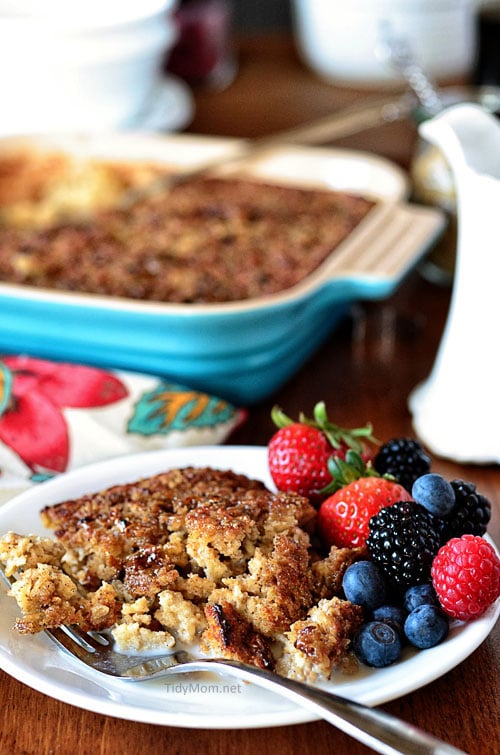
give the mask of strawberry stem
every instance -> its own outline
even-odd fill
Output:
[[[369,423],[363,427],[350,429],[344,428],[330,421],[327,412],[325,402],[321,401],[316,404],[313,411],[314,420],[311,420],[303,414],[300,415],[300,422],[313,426],[323,431],[333,448],[337,449],[344,445],[362,454],[364,448],[361,438],[365,441],[380,445],[380,443],[373,435],[373,426]]]
[[[361,456],[355,451],[351,449],[346,452],[345,459],[332,455],[328,461],[328,469],[332,477],[332,481],[320,491],[321,495],[332,494],[341,488],[361,478],[372,477],[377,477],[393,481],[396,481],[392,475],[378,473],[371,462],[365,463]]]
[[[273,422],[278,428],[282,428],[294,423],[293,420],[286,415],[279,406],[275,405],[271,411],[271,418]]]

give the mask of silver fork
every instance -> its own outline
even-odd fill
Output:
[[[247,665],[239,661],[220,658],[196,658],[183,651],[156,656],[130,655],[115,651],[113,638],[103,633],[84,633],[76,626],[63,626],[44,630],[49,638],[71,656],[99,673],[128,682],[140,682],[166,676],[203,671],[210,671],[248,681],[282,696],[322,718],[377,752],[392,755],[465,755],[462,751],[389,714],[315,687],[276,674],[269,670]],[[12,582],[0,567],[0,574],[9,586]]]

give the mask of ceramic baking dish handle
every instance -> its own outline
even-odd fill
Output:
[[[353,234],[337,248],[325,269],[325,275],[330,282],[352,280],[358,295],[360,284],[365,283],[369,286],[386,282],[390,288],[405,275],[429,249],[439,237],[447,224],[443,212],[434,208],[402,203],[384,203],[375,208]]]

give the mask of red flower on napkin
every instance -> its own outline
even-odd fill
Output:
[[[104,406],[120,400],[127,396],[127,389],[117,377],[101,369],[22,356],[5,356],[0,363],[0,440],[14,451],[34,473],[47,472],[63,472],[67,468],[70,445],[68,430],[61,408],[87,408]]]

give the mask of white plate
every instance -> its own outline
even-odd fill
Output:
[[[0,666],[13,677],[44,694],[84,709],[119,718],[154,724],[194,728],[226,729],[264,727],[293,724],[314,720],[314,716],[275,695],[248,684],[237,684],[234,679],[218,679],[196,676],[182,677],[182,685],[177,679],[131,684],[110,679],[88,669],[55,647],[45,635],[21,636],[11,630],[18,607],[1,587],[0,600]],[[47,534],[39,521],[39,511],[44,505],[105,487],[114,483],[131,481],[171,467],[190,465],[226,468],[258,478],[270,485],[265,448],[240,446],[188,448],[140,454],[103,462],[69,473],[21,494],[0,509],[0,532],[12,530],[22,533]],[[419,652],[407,650],[401,661],[387,668],[378,670],[364,669],[352,677],[337,676],[323,687],[370,705],[380,704],[410,692],[434,680],[456,666],[476,649],[491,631],[500,611],[500,600],[482,618],[466,624],[456,623],[445,642],[434,648]]]

